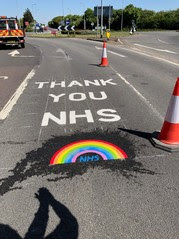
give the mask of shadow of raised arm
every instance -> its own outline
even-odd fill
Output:
[[[52,207],[58,217],[60,218],[61,222],[57,225],[56,229],[45,238],[46,239],[77,239],[78,237],[78,224],[77,220],[72,214],[69,210],[68,208],[58,201],[48,192],[49,203]]]

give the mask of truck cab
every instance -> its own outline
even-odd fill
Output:
[[[25,34],[24,30],[20,29],[19,28],[17,18],[12,18],[14,17],[8,18],[5,16],[0,16],[0,46],[3,45],[16,45],[22,47],[20,48],[24,48],[25,46]]]

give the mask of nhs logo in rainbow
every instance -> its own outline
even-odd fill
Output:
[[[105,141],[99,140],[79,140],[81,141],[74,142],[65,146],[56,152],[50,161],[50,165],[62,164],[73,163],[91,162],[95,161],[110,160],[122,160],[128,158],[127,154],[120,148],[117,146],[111,143]]]
[[[99,161],[100,160],[100,156],[96,154],[97,155],[93,154],[85,154],[83,155],[78,158],[77,158],[76,162],[88,162]]]

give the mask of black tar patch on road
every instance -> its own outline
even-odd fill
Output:
[[[129,137],[126,137],[125,133],[118,131],[107,131],[97,130],[92,132],[86,133],[76,132],[75,134],[68,136],[55,136],[43,143],[42,147],[27,153],[25,158],[20,161],[16,165],[14,169],[9,171],[12,175],[9,176],[0,180],[0,195],[3,195],[9,191],[16,189],[20,189],[23,187],[19,186],[13,187],[16,183],[20,183],[33,176],[38,176],[59,175],[53,179],[46,179],[49,181],[56,181],[69,178],[72,178],[77,175],[82,175],[88,171],[88,169],[92,169],[98,167],[102,169],[106,169],[110,170],[115,173],[119,173],[128,178],[134,177],[134,173],[147,174],[154,175],[155,172],[145,169],[141,163],[134,160],[135,156],[135,145],[131,142]],[[54,153],[60,148],[66,145],[79,140],[86,140],[89,139],[104,140],[116,145],[123,149],[127,154],[129,158],[124,160],[103,161],[95,162],[81,163],[65,164],[49,166],[49,162]]]

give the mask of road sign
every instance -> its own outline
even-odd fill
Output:
[[[111,17],[113,14],[113,6],[103,6],[103,16],[106,17]],[[94,16],[98,16],[96,15],[101,16],[101,7],[100,6],[96,7],[94,7]],[[98,7],[98,10],[97,9]],[[97,13],[98,12],[98,15]]]
[[[94,28],[96,29],[94,30],[100,30],[102,28],[99,26]],[[103,26],[103,30],[106,29],[106,26]]]
[[[72,31],[76,31],[75,30],[74,28],[75,28],[74,24],[71,28]]]
[[[71,31],[75,31],[74,27],[75,28],[74,24],[73,26],[66,25],[68,26],[65,26],[64,30],[66,31],[70,31],[71,29]]]
[[[66,21],[66,25],[69,25],[70,24],[70,20],[68,18]]]
[[[61,26],[62,28],[61,24],[58,28],[59,31],[62,31]]]
[[[68,26],[69,25],[65,26],[64,30],[65,28],[65,31],[70,31],[68,30]]]

